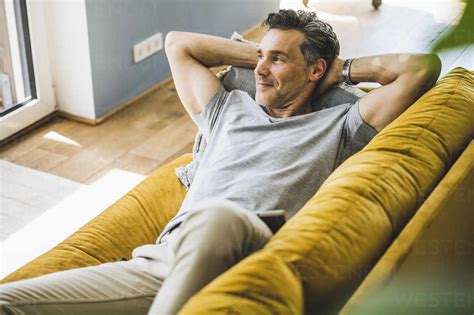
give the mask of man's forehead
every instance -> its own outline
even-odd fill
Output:
[[[264,36],[261,42],[258,47],[259,51],[264,51],[262,52],[270,51],[286,53],[288,55],[293,55],[299,51],[299,44],[303,41],[304,37],[303,33],[297,30],[288,30],[270,29]]]

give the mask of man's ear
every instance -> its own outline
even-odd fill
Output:
[[[311,66],[310,64],[310,73],[309,80],[312,81],[317,81],[321,79],[324,75],[326,71],[327,67],[326,61],[322,58],[318,58]]]

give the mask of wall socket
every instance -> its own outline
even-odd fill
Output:
[[[145,59],[163,49],[163,38],[162,33],[156,33],[156,34],[148,38],[137,44],[133,48],[133,52],[134,62],[137,63]]]

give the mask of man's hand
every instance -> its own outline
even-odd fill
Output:
[[[243,67],[254,68],[258,61],[257,49],[252,45],[214,36],[204,34],[173,31],[167,34],[165,42],[165,49],[178,95],[187,112],[192,116],[201,113],[211,98],[221,86],[221,82],[209,68],[230,64]]]
[[[319,98],[323,94],[327,91],[332,87],[338,84],[343,81],[342,74],[342,68],[345,60],[338,57],[336,57],[330,65],[322,78],[318,83],[315,90],[315,96]]]

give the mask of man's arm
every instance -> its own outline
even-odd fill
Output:
[[[201,113],[206,105],[221,85],[220,81],[216,76],[209,68],[225,65],[232,65],[240,67],[255,68],[258,60],[257,48],[248,44],[214,36],[202,34],[172,31],[166,35],[165,46],[166,54],[170,65],[172,74],[179,97],[185,108],[190,115],[195,115]]]
[[[386,54],[357,58],[353,60],[350,70],[350,79],[354,82],[379,82],[382,86],[369,92],[359,100],[359,109],[362,119],[378,131],[382,129],[396,118],[430,88],[434,85],[438,78],[441,70],[441,63],[439,57],[433,54]],[[321,93],[326,89],[333,85],[343,81],[342,74],[343,59],[336,58],[329,69],[321,85],[318,89]]]

